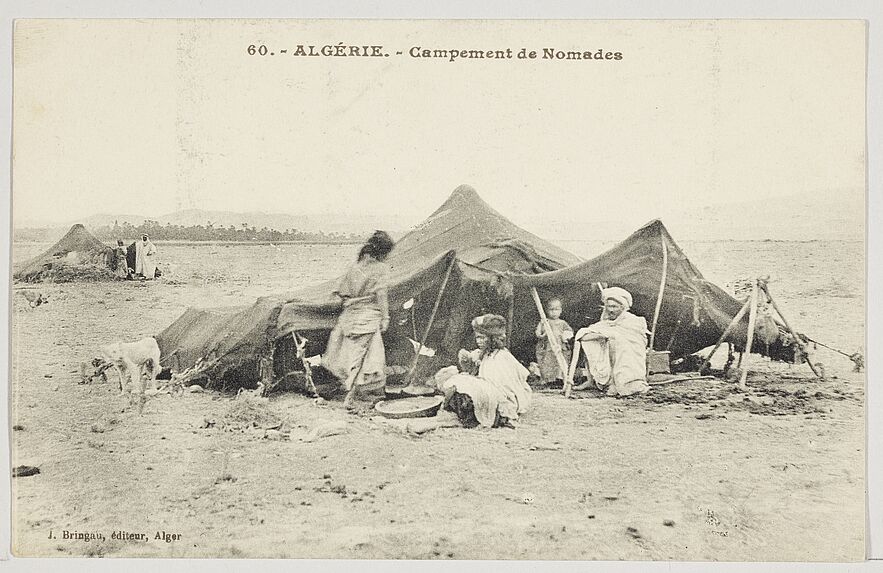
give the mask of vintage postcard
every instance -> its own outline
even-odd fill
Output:
[[[69,20],[17,20],[14,29],[11,358],[12,550],[17,557],[129,557],[520,560],[861,561],[866,555],[865,399],[866,23],[859,21],[745,21]]]

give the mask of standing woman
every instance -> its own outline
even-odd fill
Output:
[[[120,279],[125,279],[129,278],[129,269],[127,261],[127,251],[122,240],[118,240],[117,245],[113,252],[114,269],[115,276]]]
[[[386,280],[389,268],[384,261],[392,250],[395,243],[385,231],[376,231],[361,249],[356,262],[341,279],[335,292],[342,300],[343,310],[329,338],[323,363],[326,369],[342,381],[347,393],[344,404],[347,408],[351,408],[358,388],[374,389],[385,384],[385,353],[382,336],[389,324],[389,313]]]

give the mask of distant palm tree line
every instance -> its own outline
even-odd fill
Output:
[[[184,226],[167,223],[163,225],[156,221],[147,219],[137,226],[127,222],[114,221],[114,225],[104,225],[91,230],[96,237],[104,241],[114,242],[118,239],[131,239],[139,237],[143,234],[148,234],[152,240],[217,241],[244,242],[248,241],[271,242],[329,242],[340,243],[358,242],[363,238],[356,234],[348,234],[317,232],[308,232],[292,229],[281,231],[265,227],[258,229],[243,222],[239,227],[232,225],[226,227],[216,226],[210,221],[203,225]]]

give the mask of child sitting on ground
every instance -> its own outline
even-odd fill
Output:
[[[559,387],[563,386],[563,381],[567,373],[561,370],[549,339],[549,335],[545,331],[542,319],[536,327],[535,335],[538,339],[536,347],[536,357],[540,372],[541,381],[546,384]],[[571,344],[574,334],[573,330],[567,322],[560,318],[563,309],[561,299],[553,298],[547,302],[545,310],[548,322],[551,329],[551,336],[555,337],[564,356],[565,363],[569,365],[571,358]]]

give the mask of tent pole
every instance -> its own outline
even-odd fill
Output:
[[[673,328],[672,334],[668,343],[665,350],[669,352],[675,340],[676,336],[679,331],[683,321],[684,316],[689,308],[685,308],[679,316],[674,329]]]
[[[758,291],[758,279],[755,279],[752,288],[752,292],[749,300],[750,306],[747,339],[745,349],[745,353],[750,356],[753,341],[757,315]],[[746,365],[742,370],[738,386],[740,390],[745,390],[748,370],[748,364],[746,360]]]
[[[512,333],[514,329],[513,325],[514,319],[514,288],[512,294],[508,299],[507,316],[507,344],[510,344],[512,339]]]
[[[722,344],[732,332],[748,310],[750,302],[750,299],[742,307],[734,317],[721,336],[713,348],[711,352],[699,368],[699,373],[702,374],[706,370],[710,363],[712,357]]]
[[[578,365],[580,354],[583,350],[581,341],[575,340],[572,354],[571,363],[565,379],[565,384],[570,384],[572,386]]]
[[[424,347],[432,327],[450,276],[456,262],[456,257],[452,257],[451,261],[447,269],[439,290],[431,313],[425,330],[419,344],[405,380],[406,384],[410,385],[418,364],[420,352]]]
[[[661,235],[662,241],[663,263],[662,272],[657,300],[654,311],[649,342],[649,348],[652,352],[654,349],[655,335],[664,292],[667,278],[668,262],[668,252],[666,240],[664,235]]]
[[[564,378],[564,391],[565,397],[570,398],[572,387],[572,381],[569,376],[569,366],[563,354],[562,350],[556,337],[552,336],[553,332],[551,328],[540,298],[538,293],[535,287],[531,287],[531,293],[542,322],[544,331],[558,363],[558,366]]]
[[[824,379],[824,376],[810,360],[805,346],[800,338],[783,315],[776,303],[769,293],[766,283],[762,283],[761,287],[774,309],[782,320],[786,328],[795,340],[795,345],[796,343],[806,357],[806,362],[814,374],[820,379]]]

